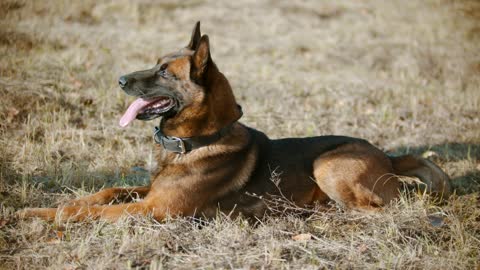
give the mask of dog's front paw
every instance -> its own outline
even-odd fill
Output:
[[[15,213],[15,217],[19,219],[25,219],[26,217],[26,209],[21,209],[23,210],[17,210]]]

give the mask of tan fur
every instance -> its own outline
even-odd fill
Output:
[[[397,197],[400,185],[397,178],[393,173],[391,162],[381,151],[368,145],[354,144],[350,144],[326,153],[320,156],[314,163],[314,176],[321,190],[330,198],[341,204],[351,208],[364,209],[369,209],[385,205]]]
[[[173,61],[169,63],[167,70],[173,75],[179,79],[183,80],[188,80],[190,75],[189,73],[190,69],[190,61],[188,57],[180,57],[182,58],[178,58]]]
[[[115,200],[128,201],[137,198],[143,198],[150,191],[150,187],[136,187],[120,188],[116,187],[114,188],[108,188],[96,193],[92,195],[86,196],[80,199],[73,200],[67,203],[68,205],[75,206],[79,206],[98,205],[107,204]]]

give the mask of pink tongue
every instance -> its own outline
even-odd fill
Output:
[[[141,98],[139,98],[133,102],[128,108],[127,110],[121,118],[119,122],[120,127],[125,127],[131,123],[136,117],[140,110],[149,104],[152,103],[152,100],[145,100]]]

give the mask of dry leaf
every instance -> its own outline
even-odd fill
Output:
[[[357,247],[358,252],[363,253],[364,253],[368,250],[368,246],[366,244],[362,244],[358,246],[358,249]]]
[[[9,107],[7,110],[7,121],[10,122],[18,115],[20,111],[14,107]]]
[[[310,240],[314,237],[311,234],[307,233],[302,233],[304,234],[300,234],[293,236],[292,235],[292,239],[296,241],[305,241]]]

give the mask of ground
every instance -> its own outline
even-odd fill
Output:
[[[207,0],[165,1],[55,1],[24,1],[2,0],[0,9],[0,269],[89,269],[164,268],[187,269],[198,268],[287,269],[349,268],[479,269],[480,251],[480,2],[472,0],[358,1],[211,1]],[[273,138],[333,134],[365,138],[390,154],[414,153],[431,158],[450,175],[456,192],[445,204],[437,205],[421,194],[406,194],[397,202],[377,214],[356,213],[332,204],[311,209],[294,209],[281,215],[268,217],[255,224],[221,215],[205,224],[185,217],[158,222],[148,218],[128,217],[115,224],[98,221],[83,223],[53,224],[34,219],[22,221],[15,218],[15,211],[24,207],[50,207],[108,186],[126,186],[148,182],[148,170],[152,165],[152,128],[159,121],[137,122],[122,130],[117,121],[132,100],[116,87],[119,75],[154,66],[157,57],[187,45],[194,22],[202,22],[202,32],[210,36],[213,59],[228,78],[244,111],[242,122],[265,132]]]

